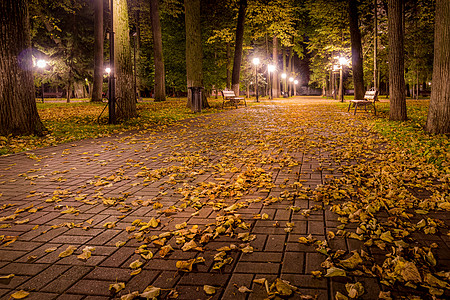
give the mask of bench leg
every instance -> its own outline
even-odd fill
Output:
[[[349,102],[348,111],[349,113],[351,106],[352,102]]]
[[[356,112],[358,107],[358,103],[355,103],[355,106],[354,115],[356,115]]]

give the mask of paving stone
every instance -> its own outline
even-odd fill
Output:
[[[281,252],[284,250],[286,235],[269,235],[267,238],[266,244],[264,248],[264,251]]]
[[[66,291],[69,293],[76,294],[91,295],[95,295],[108,296],[112,293],[109,290],[109,285],[112,283],[108,281],[92,280],[83,279],[78,281]]]
[[[234,271],[234,272],[241,273],[248,273],[259,274],[263,273],[272,274],[277,274],[279,270],[280,265],[277,263],[267,262],[263,263],[249,262],[238,262]]]
[[[302,274],[304,271],[305,253],[301,252],[285,252],[284,255],[283,259],[281,272],[284,273],[289,273]]]
[[[70,266],[58,265],[51,265],[51,266],[44,270],[38,273],[33,277],[20,286],[19,289],[27,290],[39,290],[50,282],[57,278],[58,277],[63,273],[70,268]]]

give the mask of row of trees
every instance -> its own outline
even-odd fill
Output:
[[[114,31],[116,35],[116,70],[118,96],[123,100],[124,119],[136,116],[133,82],[133,51],[136,64],[138,92],[153,92],[156,101],[164,101],[167,92],[172,94],[192,86],[204,86],[207,90],[231,88],[238,92],[240,86],[248,87],[252,79],[250,57],[259,56],[264,64],[272,63],[277,67],[273,75],[274,97],[279,96],[279,72],[299,73],[300,66],[308,65],[308,71],[302,70],[302,82],[330,91],[331,69],[337,56],[352,57],[352,86],[358,99],[370,87],[389,87],[391,98],[391,120],[406,120],[405,89],[417,92],[420,84],[431,81],[433,43],[435,39],[435,51],[442,51],[441,55],[435,56],[434,66],[439,66],[441,76],[447,79],[449,74],[441,71],[448,69],[448,48],[436,46],[445,39],[448,29],[448,1],[437,0],[438,14],[434,14],[435,0],[410,1],[406,0],[236,0],[215,1],[209,0],[114,0]],[[28,31],[32,44],[29,53],[36,58],[45,54],[52,61],[53,69],[47,81],[64,85],[69,96],[75,82],[93,82],[92,100],[100,100],[103,88],[104,68],[109,60],[108,36],[110,20],[109,0],[47,0],[11,1],[2,2],[2,15],[8,15],[12,19],[2,18],[2,22],[8,23],[11,31],[1,33],[13,37],[21,26],[17,25],[18,17],[13,14],[15,3],[24,10],[29,2],[31,23]],[[429,132],[449,132],[448,99],[443,93],[436,102],[432,96],[428,126]],[[11,133],[36,132],[41,130],[12,130],[10,125],[1,123],[1,134]],[[10,60],[18,53],[2,52],[5,58]],[[17,39],[3,39],[5,49]],[[0,112],[7,106],[1,99]],[[433,87],[439,86],[433,74]],[[439,119],[440,125],[436,125],[433,119]]]

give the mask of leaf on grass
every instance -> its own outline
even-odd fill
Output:
[[[204,285],[203,288],[204,292],[208,295],[212,295],[216,293],[216,290],[219,288],[212,286],[208,285]]]
[[[21,290],[16,292],[12,294],[11,293],[11,297],[14,299],[22,299],[28,296],[30,293],[23,290]]]
[[[332,267],[328,269],[326,275],[323,276],[328,277],[333,277],[342,276],[346,276],[346,274],[345,270],[339,268],[333,267]]]
[[[76,247],[72,246],[68,246],[66,250],[60,253],[59,256],[61,258],[69,256],[73,254],[73,253],[76,249]]]
[[[113,292],[113,293],[117,293],[123,289],[125,288],[125,283],[123,282],[118,282],[120,283],[110,284],[109,286],[109,290]]]

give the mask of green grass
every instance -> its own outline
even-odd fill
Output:
[[[367,121],[375,130],[402,149],[406,149],[410,155],[427,163],[432,163],[442,170],[444,168],[450,171],[450,144],[449,137],[445,135],[434,135],[426,133],[424,129],[426,124],[428,110],[429,100],[411,100],[407,99],[407,112],[408,120],[404,122],[389,120],[389,102],[376,102],[377,114],[375,118],[371,113],[363,114],[356,114]],[[348,101],[345,103],[338,103],[339,108],[346,110],[348,106]]]
[[[169,125],[179,120],[195,117],[200,115],[192,113],[190,109],[186,107],[186,98],[170,98],[166,101],[162,102],[154,102],[147,99],[137,104],[138,117],[120,124],[114,125],[107,124],[108,113],[108,109],[105,110],[98,123],[97,119],[105,106],[105,103],[79,102],[79,98],[76,102],[67,103],[63,100],[59,99],[46,99],[46,103],[37,103],[38,111],[44,125],[48,131],[46,135],[42,137],[32,136],[21,136],[17,137],[9,136],[0,136],[0,155],[10,154],[25,151],[30,151],[37,148],[56,145],[83,139],[101,137],[128,130],[152,128],[156,128]],[[214,99],[207,99],[212,108],[202,109],[201,115],[215,113],[221,110],[222,99]],[[88,99],[80,99],[84,102]]]

